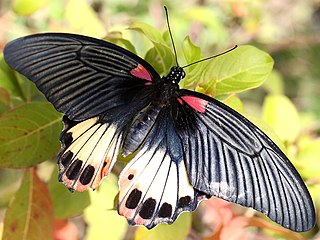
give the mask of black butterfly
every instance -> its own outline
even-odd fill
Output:
[[[11,67],[31,80],[54,106],[59,111],[65,114],[63,118],[64,126],[61,136],[62,147],[58,156],[59,178],[70,190],[83,191],[89,188],[97,188],[103,179],[111,170],[120,152],[125,157],[137,151],[134,157],[120,174],[119,183],[120,188],[118,210],[133,225],[144,225],[149,229],[163,222],[172,223],[182,211],[194,211],[200,200],[214,196],[258,210],[279,224],[296,231],[307,231],[315,225],[315,212],[311,197],[303,181],[289,160],[273,141],[247,119],[221,102],[200,93],[180,88],[177,83],[186,76],[184,70],[178,66],[172,67],[168,75],[161,78],[149,63],[125,49],[105,41],[79,35],[59,33],[47,33],[28,36],[12,41],[5,47],[4,54],[5,60]]]

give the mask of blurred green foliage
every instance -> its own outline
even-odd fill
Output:
[[[266,53],[251,46],[243,46],[219,58],[186,68],[187,77],[180,85],[186,88],[194,89],[216,97],[247,116],[280,145],[306,181],[318,209],[320,205],[320,161],[320,145],[319,130],[320,104],[319,97],[320,85],[319,54],[320,6],[316,0],[290,2],[273,0],[247,1],[240,0],[224,1],[157,1],[51,0],[32,1],[28,0],[0,1],[0,54],[8,41],[24,35],[40,32],[69,32],[87,35],[108,40],[137,53],[153,65],[160,74],[165,74],[175,62],[164,16],[163,5],[167,5],[172,29],[177,49],[179,63],[183,65],[220,52],[236,44],[243,45],[248,44],[253,45],[271,54],[272,58]],[[113,200],[117,193],[117,178],[113,174],[107,178],[97,191],[77,194],[71,194],[57,181],[56,172],[49,173],[37,163],[49,160],[45,163],[55,167],[54,157],[59,149],[58,136],[61,128],[60,117],[47,103],[38,103],[45,99],[28,80],[12,71],[5,63],[1,53],[0,58],[0,168],[0,207],[0,229],[4,228],[4,237],[12,230],[12,211],[24,211],[37,212],[36,206],[42,201],[53,207],[53,213],[43,208],[48,214],[42,217],[47,222],[50,217],[57,237],[56,219],[68,219],[67,226],[58,229],[66,234],[69,230],[68,224],[75,224],[78,228],[71,228],[79,239],[95,239],[102,236],[112,239],[165,239],[171,239],[182,239],[187,236],[192,239],[226,239],[231,233],[239,237],[267,239],[280,237],[290,239],[312,239],[318,232],[318,225],[314,230],[301,235],[273,225],[265,218],[255,218],[243,208],[223,204],[214,199],[203,203],[195,213],[182,215],[172,226],[163,225],[149,232],[141,227],[136,228],[128,227],[126,221],[113,210]],[[14,198],[32,191],[40,198],[23,205]],[[36,229],[36,221],[30,221],[26,236],[34,236]],[[245,210],[246,214],[241,219],[242,224],[234,225]],[[5,168],[23,168],[27,166],[36,166],[22,170],[10,170]],[[53,229],[46,224],[44,230],[49,232]],[[272,57],[275,63],[274,70],[268,76],[273,64]],[[122,167],[121,162],[115,168],[115,172]],[[37,188],[46,191],[47,195],[40,193]],[[21,142],[9,142],[16,139]],[[44,125],[49,127],[42,131]]]

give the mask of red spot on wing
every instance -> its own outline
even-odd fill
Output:
[[[206,111],[206,108],[205,108],[208,103],[209,102],[205,100],[197,97],[191,96],[182,96],[181,99],[191,107],[197,111],[202,113]]]
[[[149,73],[145,67],[144,67],[140,64],[138,64],[138,66],[130,71],[130,72],[132,75],[137,77],[148,81],[152,81],[152,79]]]

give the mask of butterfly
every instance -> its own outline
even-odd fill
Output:
[[[214,196],[238,204],[256,209],[284,227],[297,231],[307,231],[315,225],[315,211],[311,197],[301,177],[285,155],[270,138],[246,118],[218,100],[197,92],[179,88],[179,81],[185,77],[185,71],[179,66],[172,67],[168,75],[161,77],[149,63],[127,50],[111,43],[85,36],[65,33],[46,33],[22,37],[7,44],[4,50],[4,58],[8,65],[32,81],[58,111],[64,114],[63,120],[64,126],[60,139],[62,146],[57,158],[59,169],[59,178],[70,190],[84,191],[89,188],[96,189],[104,177],[109,174],[119,155],[125,156],[135,155],[122,171],[119,177],[119,193],[118,212],[126,218],[131,225],[143,225],[150,229],[162,222],[172,224],[182,211],[194,211],[201,200]]]

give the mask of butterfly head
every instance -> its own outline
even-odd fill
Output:
[[[178,66],[173,66],[170,70],[169,74],[166,76],[165,77],[166,80],[172,83],[177,84],[183,79],[186,75],[185,71],[180,67]]]

